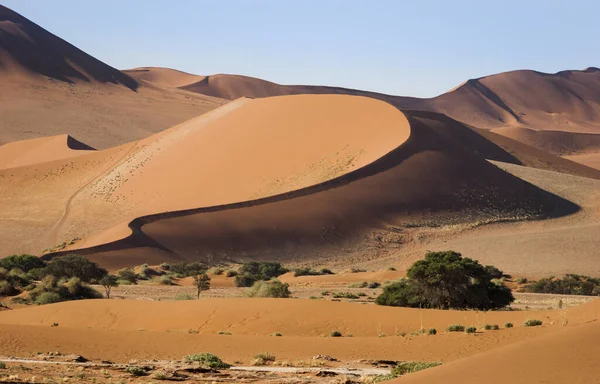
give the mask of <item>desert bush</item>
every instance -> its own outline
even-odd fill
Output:
[[[389,271],[394,271],[398,270],[394,267],[391,266],[386,269]]]
[[[331,275],[335,274],[334,272],[327,268],[323,268],[320,270],[320,274],[323,275]]]
[[[174,301],[175,300],[194,300],[194,297],[190,295],[182,293],[175,295]]]
[[[485,324],[484,327],[485,330],[499,330],[499,326],[496,324]]]
[[[370,282],[367,284],[367,288],[373,289],[377,288],[381,286],[381,284],[377,282]]]
[[[10,256],[0,259],[0,267],[10,271],[11,270],[16,268],[25,272],[28,272],[34,269],[43,268],[47,265],[42,260],[35,256],[26,254],[21,255],[14,255]]]
[[[540,326],[544,323],[540,320],[531,319],[524,322],[524,326],[528,327],[539,326]]]
[[[171,269],[171,265],[168,263],[165,262],[161,263],[160,267],[162,270],[169,271]]]
[[[108,274],[101,279],[100,278],[99,284],[104,288],[107,299],[110,299],[110,294],[113,287],[117,287],[119,285],[117,276]]]
[[[132,284],[137,284],[138,279],[138,275],[130,268],[125,268],[118,271],[118,275],[121,280],[124,280],[129,282]]]
[[[57,257],[47,264],[45,268],[41,271],[41,277],[49,276],[50,275],[59,278],[66,278],[77,277],[82,281],[88,283],[98,281],[108,273],[105,269],[100,267],[95,263],[81,256],[75,255],[67,255],[65,256]]]
[[[515,325],[512,324],[514,323],[508,322],[504,325],[506,329],[507,328],[511,328]]]
[[[213,354],[209,353],[201,353],[189,355],[185,357],[185,361],[190,362],[199,362],[202,366],[213,369],[226,369],[232,366],[224,362],[217,356]]]
[[[348,287],[351,288],[366,288],[368,285],[369,284],[365,281],[361,281],[363,282],[358,282],[349,284]]]
[[[255,365],[266,365],[267,363],[271,363],[275,361],[276,359],[274,355],[268,352],[264,352],[266,353],[260,353],[254,356],[255,359],[253,363]]]
[[[139,377],[140,376],[145,376],[147,375],[147,371],[144,368],[135,366],[125,367],[125,371],[131,374],[131,375]]]
[[[233,270],[229,269],[231,270],[227,270],[225,274],[226,277],[234,277],[238,275],[237,271]]]
[[[171,285],[173,284],[172,277],[168,275],[164,275],[159,277],[155,280],[160,284],[163,285]]]
[[[18,289],[12,285],[9,281],[5,280],[0,280],[0,296],[13,296],[19,293]]]
[[[526,278],[519,278],[516,280],[517,284],[524,284],[528,283],[528,279]]]
[[[392,374],[396,377],[406,374],[411,373],[441,365],[443,363],[437,362],[402,362],[392,369]]]
[[[541,279],[538,281],[532,281],[522,289],[527,292],[540,293],[565,294],[574,295],[600,296],[600,278],[594,278],[587,276],[572,274],[567,274],[561,279],[556,278],[553,276]]]
[[[282,283],[278,280],[274,280],[270,281],[257,281],[247,290],[246,295],[249,297],[290,298],[291,293],[289,290],[289,284],[285,283]]]
[[[360,297],[355,294],[350,292],[335,292],[337,293],[333,293],[332,297],[335,298],[339,299],[343,298],[348,299],[357,299]]]
[[[209,276],[205,273],[200,273],[202,274],[193,275],[193,283],[197,290],[197,298],[199,299],[202,292],[210,289],[210,282],[211,280]]]
[[[279,337],[283,336],[282,335],[281,333],[277,332],[276,332],[272,334],[272,336]]]
[[[211,273],[215,275],[223,275],[226,269],[218,267],[213,267],[215,268],[210,268],[208,271],[208,273]]]
[[[342,337],[342,333],[340,331],[334,330],[330,332],[330,337]]]
[[[34,289],[29,292],[29,296],[32,301],[37,304],[47,304],[61,301],[102,298],[102,295],[88,285],[82,282],[80,278],[76,277],[58,279],[52,275],[48,275],[42,279],[42,280]]]
[[[0,369],[6,369],[7,367],[5,363],[4,362],[0,362]]]
[[[449,308],[462,309],[471,308],[484,310],[504,307],[514,301],[511,290],[493,277],[502,272],[493,267],[480,265],[477,261],[467,258],[463,258],[460,253],[452,251],[428,252],[423,260],[416,261],[408,270],[406,278],[385,287],[383,293],[377,297],[376,303],[380,305],[451,309]]]
[[[321,294],[322,296],[326,296],[330,295],[330,292],[328,291],[322,291]]]
[[[294,275],[295,277],[304,276],[314,276],[321,275],[321,273],[320,272],[307,267],[303,268],[298,268],[294,270]]]
[[[280,263],[276,262],[253,262],[245,263],[239,268],[238,275],[235,279],[236,286],[241,287],[251,287],[256,281],[266,281],[288,272],[286,268],[282,267]]]
[[[187,277],[196,274],[206,273],[208,268],[205,264],[198,262],[186,262],[185,261],[176,263],[170,265],[170,272],[180,275],[183,277]]]
[[[54,292],[42,292],[42,293],[38,295],[34,301],[36,304],[41,305],[49,304],[64,301],[63,299],[58,293]]]
[[[357,295],[360,297],[364,297],[368,295],[367,294],[363,292],[359,292]]]
[[[353,267],[348,270],[351,273],[355,273],[368,272],[364,269],[358,268],[354,267]]]
[[[431,328],[427,331],[428,335],[435,335],[437,334],[437,330],[435,328]]]
[[[465,328],[464,332],[467,333],[475,333],[477,332],[477,328],[473,326],[472,326]]]
[[[446,330],[449,332],[461,332],[465,331],[465,326],[456,324],[455,324],[448,326]]]

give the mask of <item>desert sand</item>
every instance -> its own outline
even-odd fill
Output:
[[[123,267],[189,260],[225,265],[251,260],[277,260],[289,266],[328,267],[337,274],[294,277],[292,271],[280,277],[292,290],[294,299],[250,299],[225,276],[212,275],[212,288],[198,300],[173,301],[177,294],[194,295],[191,278],[176,279],[176,286],[158,287],[151,283],[115,288],[113,300],[84,300],[37,306],[0,307],[0,361],[21,358],[26,365],[36,352],[82,355],[95,361],[180,360],[189,353],[210,352],[238,365],[249,366],[257,352],[272,352],[281,366],[320,366],[312,357],[326,354],[340,360],[329,368],[386,367],[396,361],[441,362],[445,364],[402,378],[397,382],[597,383],[599,372],[600,301],[582,297],[520,295],[511,310],[486,312],[397,308],[372,305],[381,288],[363,289],[361,298],[341,301],[327,290],[360,292],[352,283],[374,281],[385,284],[405,276],[407,268],[429,250],[454,250],[513,275],[508,283],[518,287],[515,277],[537,278],[570,273],[600,276],[600,69],[570,70],[553,74],[521,70],[472,79],[435,98],[423,99],[326,86],[283,85],[241,75],[196,75],[166,68],[143,67],[120,71],[91,56],[20,15],[0,5],[0,256],[30,252],[47,260],[69,253],[84,255],[113,272]],[[444,332],[451,323],[478,326],[476,334]],[[260,376],[224,375],[205,379],[260,381]],[[541,327],[523,327],[527,319],[543,320]],[[482,331],[483,324],[500,324],[500,331]],[[313,374],[304,381],[336,382]],[[435,327],[436,336],[413,332]],[[62,373],[37,367],[36,374]],[[277,374],[265,374],[270,382],[280,382]],[[344,337],[330,338],[332,330],[339,330]],[[109,373],[97,372],[100,379],[112,379]],[[361,267],[365,272],[345,272],[351,267]],[[9,361],[11,375],[18,367]]]

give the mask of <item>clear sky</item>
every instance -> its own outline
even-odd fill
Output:
[[[546,72],[600,66],[599,38],[600,34],[600,0],[502,0],[250,0],[0,0],[5,5],[106,63],[121,69],[143,66],[163,66],[203,75],[219,73],[243,74],[286,84],[307,84],[341,86],[409,96],[430,97],[444,92],[468,79],[515,69],[533,69]]]

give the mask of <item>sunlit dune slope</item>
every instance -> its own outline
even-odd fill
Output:
[[[464,126],[454,127],[438,115],[404,114],[387,104],[368,98],[344,96],[316,96],[306,95],[250,100],[240,99],[216,111],[140,142],[110,171],[100,176],[72,201],[73,206],[62,230],[61,238],[85,237],[73,248],[110,267],[135,264],[143,254],[146,263],[179,257],[223,259],[245,257],[262,257],[298,260],[357,253],[362,243],[371,243],[370,230],[413,222],[469,222],[491,219],[518,219],[560,215],[576,211],[577,207],[504,172],[487,162],[486,158],[518,162],[514,156]],[[95,230],[78,237],[79,232],[92,224],[83,224],[92,212]],[[452,137],[454,133],[471,141],[464,142]],[[131,217],[128,229],[126,217]]]
[[[0,169],[12,168],[77,156],[88,153],[95,149],[67,135],[60,135],[58,136],[48,137],[19,141],[10,143],[0,146]]]
[[[429,383],[484,383],[503,384],[507,383],[522,384],[538,383],[551,384],[571,383],[576,384],[596,384],[600,375],[600,346],[597,341],[600,337],[600,322],[593,323],[566,329],[559,332],[523,342],[510,345],[434,368],[408,375],[391,382],[400,384]]]
[[[572,153],[576,153],[595,152],[600,151],[600,134],[593,134],[577,133],[561,131],[537,131],[525,128],[509,127],[505,128],[496,128],[491,131],[553,154],[562,155],[568,155]]]
[[[519,127],[541,130],[579,132],[600,134],[600,69],[591,67],[584,70],[569,70],[551,74],[528,70],[512,71],[469,80],[450,91],[433,98],[425,99],[410,97],[388,95],[372,92],[336,87],[297,85],[282,85],[246,76],[222,74],[202,77],[199,81],[182,86],[182,89],[213,96],[229,99],[241,97],[262,97],[295,94],[345,94],[366,96],[386,101],[402,109],[429,111],[442,113],[462,122],[481,128]],[[159,72],[166,70],[151,68],[146,70]]]
[[[166,68],[148,67],[142,67],[121,71],[124,73],[138,80],[141,80],[163,86],[172,87],[181,87],[203,80],[205,76],[199,76],[176,70]]]

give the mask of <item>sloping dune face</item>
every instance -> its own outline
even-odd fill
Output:
[[[195,75],[180,71],[167,68],[147,67],[141,67],[128,70],[123,70],[122,72],[138,80],[141,80],[163,86],[170,87],[182,87],[203,80],[204,76]]]
[[[110,267],[136,264],[142,256],[146,262],[165,261],[174,257],[212,260],[251,257],[303,259],[357,254],[372,246],[374,229],[398,228],[409,222],[436,224],[504,218],[521,219],[574,212],[577,207],[504,172],[486,161],[485,157],[518,162],[512,155],[463,126],[464,134],[438,115],[404,114],[386,103],[362,97],[305,95],[252,100],[240,99],[220,109],[135,144],[116,165],[89,184],[73,200],[69,215],[61,230],[61,238],[83,237],[76,232],[88,227],[87,238],[76,244],[77,250]],[[471,138],[472,149],[451,138],[452,132]]]
[[[493,351],[470,357],[438,367],[411,374],[391,382],[399,384],[428,383],[446,383],[451,384],[458,383],[473,384],[482,382],[495,384],[514,383],[537,383],[560,384],[564,383],[583,384],[592,384],[597,383],[600,376],[600,365],[598,359],[600,352],[600,347],[597,342],[600,337],[600,323],[592,323],[520,343],[515,344],[493,350]]]
[[[39,194],[31,181],[37,178],[48,179],[48,197],[44,209],[53,211],[54,223],[50,226],[55,232],[44,246],[51,247],[54,241],[76,238],[132,220],[138,216],[192,208],[225,205],[274,196],[325,182],[361,168],[398,147],[410,136],[409,124],[403,114],[392,106],[372,99],[341,96],[296,96],[255,100],[242,99],[144,140],[68,161],[55,161],[40,167],[24,167],[15,172],[0,173],[8,182],[3,184],[3,196],[27,199],[33,194]]]
[[[19,141],[10,143],[0,146],[0,169],[6,169],[29,165],[82,155],[94,150],[94,148],[88,146],[67,135],[61,135],[50,137]]]
[[[96,148],[105,148],[140,139],[223,105],[226,101],[173,88],[166,88],[135,79],[89,55],[22,16],[0,5],[0,110],[0,144],[21,140],[69,134]]]

